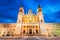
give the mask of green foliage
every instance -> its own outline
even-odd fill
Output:
[[[60,36],[60,24],[55,24],[54,29],[54,34],[57,34],[55,35]]]

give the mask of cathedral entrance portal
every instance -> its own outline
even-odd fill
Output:
[[[32,29],[29,29],[29,34],[32,34]]]
[[[39,26],[23,26],[22,29],[22,34],[25,35],[32,35],[30,36],[35,35],[36,35],[40,34],[39,29],[40,31]]]

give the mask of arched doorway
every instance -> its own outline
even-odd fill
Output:
[[[40,34],[40,30],[39,26],[23,26],[22,29],[22,34],[27,35],[36,35]]]
[[[32,29],[29,29],[29,34],[32,34]]]

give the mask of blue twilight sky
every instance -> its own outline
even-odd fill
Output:
[[[0,23],[15,23],[17,21],[17,17],[20,5],[24,5],[23,6],[26,13],[29,9],[32,9],[34,13],[35,11],[36,13],[36,11],[38,7],[38,5],[39,3],[42,9],[42,11],[44,15],[44,20],[45,22],[56,23],[60,23],[60,0],[0,0]]]

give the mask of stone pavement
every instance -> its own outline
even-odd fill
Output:
[[[60,37],[46,37],[42,36],[44,37],[40,36],[23,36],[21,37],[0,37],[0,40],[60,40]]]

